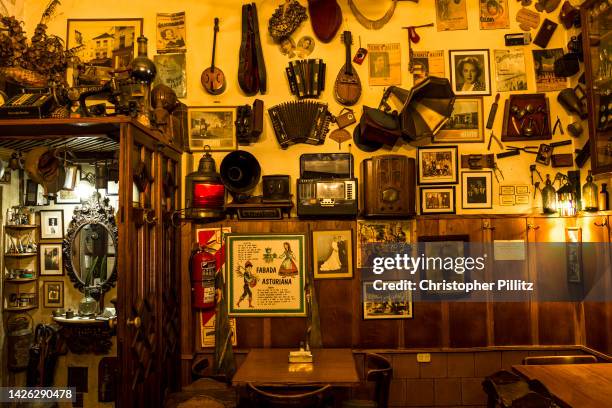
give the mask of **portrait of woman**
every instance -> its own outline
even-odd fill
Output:
[[[465,51],[450,51],[451,79],[453,89],[457,95],[491,95],[490,86],[489,57],[488,50],[467,50]]]

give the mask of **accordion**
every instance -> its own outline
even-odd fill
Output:
[[[291,93],[300,99],[309,98],[318,98],[325,87],[325,78],[326,64],[320,59],[309,59],[305,60],[290,61],[289,65],[286,69],[287,78],[289,82]]]
[[[329,128],[331,117],[326,104],[313,101],[293,101],[277,105],[268,109],[277,140],[283,150],[292,144],[303,143],[315,145],[323,144]]]

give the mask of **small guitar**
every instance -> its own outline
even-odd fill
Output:
[[[340,71],[336,79],[334,87],[335,99],[341,104],[348,106],[354,105],[360,98],[362,89],[360,79],[352,64],[351,52],[352,36],[350,31],[344,31],[342,37],[346,51],[346,60],[345,64]]]
[[[213,95],[218,95],[224,92],[226,87],[226,80],[223,72],[217,67],[215,67],[215,60],[216,44],[217,34],[219,30],[219,18],[214,18],[214,34],[212,58],[211,67],[204,70],[201,76],[201,83],[207,92]]]

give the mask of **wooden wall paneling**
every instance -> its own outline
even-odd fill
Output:
[[[180,227],[180,256],[181,260],[180,279],[180,293],[181,301],[180,310],[181,332],[180,342],[181,356],[181,384],[184,386],[191,383],[191,365],[194,355],[194,343],[196,340],[196,333],[194,329],[198,324],[191,306],[191,286],[189,261],[194,234],[194,230],[191,222],[181,222]]]
[[[532,344],[531,331],[530,297],[528,293],[507,292],[507,293],[496,291],[494,295],[494,300],[491,304],[492,310],[493,336],[493,344],[497,346]],[[496,261],[491,251],[489,255],[491,259],[491,281],[510,279],[521,279],[525,281],[529,281],[527,249],[527,220],[521,216],[520,218],[498,218],[491,220],[491,225],[495,229],[491,231],[492,239],[491,244],[495,245],[495,240],[521,240],[525,242],[526,257],[524,261]],[[524,301],[516,301],[521,298]]]
[[[487,345],[487,306],[485,301],[470,301],[471,295],[467,296],[456,301],[444,302],[443,307],[443,318],[445,308],[448,308],[447,328],[448,332],[448,347],[478,347]],[[470,256],[482,256],[482,245],[485,240],[485,226],[483,219],[475,219],[458,218],[440,220],[440,235],[469,235],[471,246]],[[472,274],[468,274],[468,280],[474,279]]]
[[[535,269],[537,273],[537,287],[538,329],[538,344],[548,345],[571,344],[575,343],[575,330],[574,307],[570,302],[557,300],[563,298],[567,298],[570,289],[567,280],[565,244],[565,227],[574,225],[574,218],[547,218],[541,217],[534,219],[536,229],[534,230],[535,248],[530,256],[535,256]],[[549,297],[546,301],[542,300],[543,295]]]

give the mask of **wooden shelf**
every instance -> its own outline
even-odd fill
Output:
[[[34,253],[13,253],[15,254],[10,253],[6,253],[5,252],[4,257],[14,257],[12,258],[29,257],[36,256],[39,254],[36,252]]]
[[[38,228],[38,225],[4,225],[5,229],[14,230],[23,230],[34,229]]]
[[[7,307],[3,310],[5,311],[10,312],[20,312],[32,310],[38,308],[38,305],[31,305],[33,306],[17,307]]]
[[[5,279],[5,283],[19,284],[33,282],[37,280],[39,278],[35,277],[33,278],[25,278]]]

